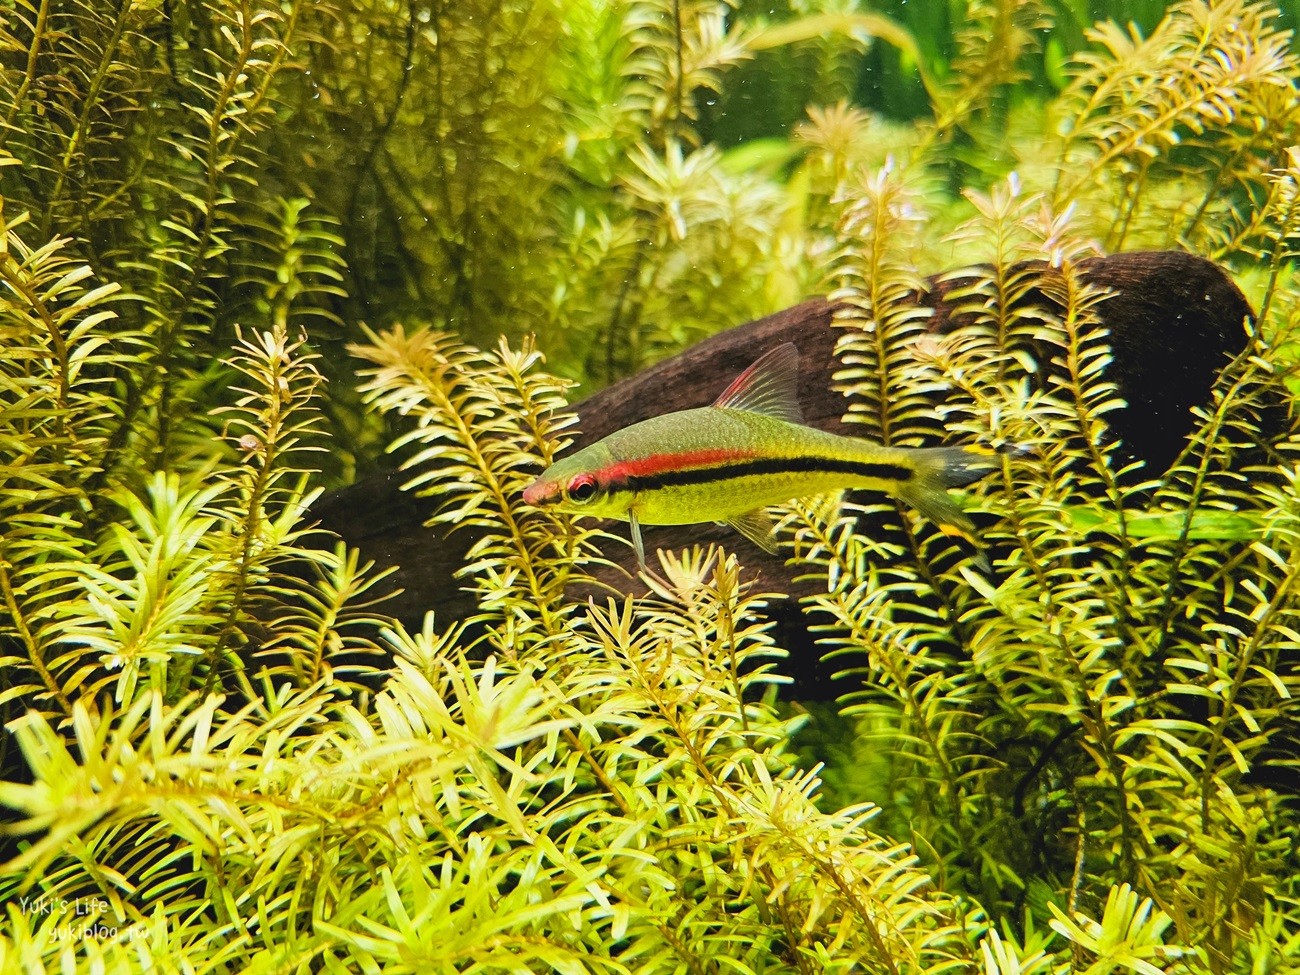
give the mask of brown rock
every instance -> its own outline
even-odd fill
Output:
[[[1215,264],[1180,252],[1138,252],[1093,259],[1080,265],[1086,280],[1113,293],[1100,305],[1099,316],[1110,334],[1113,354],[1111,376],[1129,407],[1110,416],[1112,428],[1133,456],[1161,469],[1173,461],[1192,427],[1191,406],[1207,402],[1215,375],[1245,344],[1243,321],[1252,311],[1232,280]],[[708,404],[761,353],[783,342],[794,342],[801,351],[801,401],[808,424],[844,433],[840,419],[847,405],[830,378],[838,363],[832,353],[839,330],[831,326],[833,307],[823,299],[815,299],[762,319],[728,330],[592,395],[577,405],[582,446],[647,416]],[[454,577],[475,534],[423,527],[428,505],[399,490],[404,474],[379,475],[320,499],[313,511],[320,523],[381,565],[401,566],[391,583],[405,590],[384,608],[400,618],[416,621],[432,607],[443,624],[472,614],[473,601]],[[800,589],[782,560],[761,551],[724,525],[649,527],[644,531],[647,550],[718,541],[742,554],[747,570],[765,590],[797,595]],[[791,599],[772,607],[778,643],[792,652],[784,670],[796,680],[795,697],[825,697],[849,688],[832,686],[825,668],[804,614]],[[931,331],[945,333],[969,323],[970,315],[951,299],[970,278],[935,278],[917,302],[934,310]],[[611,545],[605,555],[629,569],[635,562],[629,546]],[[605,572],[606,580],[622,588],[631,584],[628,577]],[[1037,289],[1025,300],[1040,306],[1053,300]]]

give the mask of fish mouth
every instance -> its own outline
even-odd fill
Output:
[[[552,499],[554,495],[554,485],[547,484],[539,478],[524,489],[522,497],[524,502],[530,505],[539,506]]]

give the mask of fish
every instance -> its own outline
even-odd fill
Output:
[[[976,545],[975,526],[947,492],[978,480],[1001,467],[999,455],[1011,452],[978,445],[925,448],[889,447],[868,439],[834,434],[805,425],[798,399],[799,352],[792,342],[769,350],[733,381],[712,405],[668,413],[631,424],[550,465],[522,491],[525,504],[573,514],[629,521],[631,539],[640,569],[646,567],[641,525],[680,525],[712,522],[728,524],[767,552],[776,554],[776,538],[769,506],[808,496],[854,489],[874,489],[904,501],[950,535],[959,536]]]

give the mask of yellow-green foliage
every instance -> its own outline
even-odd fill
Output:
[[[1283,790],[1300,686],[1300,465],[1296,427],[1297,60],[1267,4],[1179,2],[1147,40],[1104,24],[1060,97],[1036,103],[1017,88],[1050,5],[972,2],[952,72],[924,72],[933,117],[896,125],[842,102],[814,105],[786,143],[724,150],[708,142],[703,109],[736,64],[788,46],[825,53],[836,100],[855,53],[874,42],[918,51],[905,29],[849,1],[790,4],[807,19],[763,25],[702,0],[389,3],[20,0],[0,11],[0,806],[4,806],[0,972],[846,972],[1012,975],[1286,972],[1300,969],[1296,793]],[[782,528],[829,652],[846,654],[844,741],[821,743],[825,770],[800,761],[802,713],[779,701],[779,660],[743,547],[663,553],[647,597],[612,594],[591,577],[599,526],[524,508],[519,491],[566,444],[568,379],[611,379],[696,336],[821,289],[839,298],[845,413],[869,435],[904,446],[939,437],[1032,445],[970,494],[995,563],[988,576],[907,510],[875,505],[881,537],[863,537],[834,503],[793,504]],[[1077,270],[1098,243],[1189,247],[1239,264],[1259,311],[1171,471],[1125,470],[1105,427],[1118,402],[1094,289]],[[309,506],[325,486],[371,464],[380,439],[398,451],[435,524],[478,533],[459,581],[475,595],[475,618],[402,626],[373,597],[381,576],[344,545],[311,537]],[[909,298],[925,275],[983,261],[960,297],[976,324],[936,339]],[[1059,313],[1023,304],[1036,287],[1051,291]]]
[[[1105,374],[1109,347],[1088,324],[1102,295],[1074,277],[1069,229],[1058,220],[1038,221],[1039,200],[1021,198],[1015,186],[973,199],[980,213],[964,234],[987,245],[1001,262],[974,287],[971,302],[988,320],[951,336],[917,343],[911,307],[901,299],[912,279],[891,254],[900,224],[888,218],[863,225],[859,216],[897,207],[901,190],[886,178],[863,187],[846,225],[860,234],[842,267],[849,280],[843,382],[881,437],[912,443],[937,421],[922,406],[926,390],[960,389],[962,406],[945,423],[988,440],[1038,444],[1034,460],[1008,462],[1003,478],[983,487],[981,506],[999,519],[985,537],[1003,556],[991,579],[954,559],[949,544],[904,515],[899,543],[861,538],[803,508],[792,517],[802,558],[828,585],[812,602],[830,616],[829,641],[866,658],[861,689],[848,697],[876,776],[866,787],[885,807],[891,833],[915,837],[947,884],[971,893],[997,914],[1097,903],[1107,884],[1124,883],[1151,896],[1170,915],[1175,940],[1199,950],[1210,971],[1231,970],[1249,956],[1253,925],[1291,894],[1294,816],[1271,790],[1256,783],[1269,750],[1293,735],[1298,596],[1296,442],[1288,431],[1260,448],[1266,410],[1286,410],[1279,378],[1295,369],[1277,350],[1286,339],[1253,331],[1247,350],[1225,370],[1183,454],[1169,472],[1146,481],[1120,478],[1115,445],[1104,440],[1106,414],[1122,406]],[[1039,277],[1015,268],[1015,260],[1061,255],[1060,315],[1007,302]],[[1021,353],[1028,339],[1050,347],[1062,372],[1042,389]],[[1227,512],[1250,513],[1242,520],[1219,521]],[[1239,466],[1254,452],[1258,466]]]

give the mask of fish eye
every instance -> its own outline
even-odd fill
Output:
[[[597,493],[598,485],[595,477],[589,474],[580,474],[571,479],[567,486],[566,494],[570,500],[579,503],[589,502]]]

